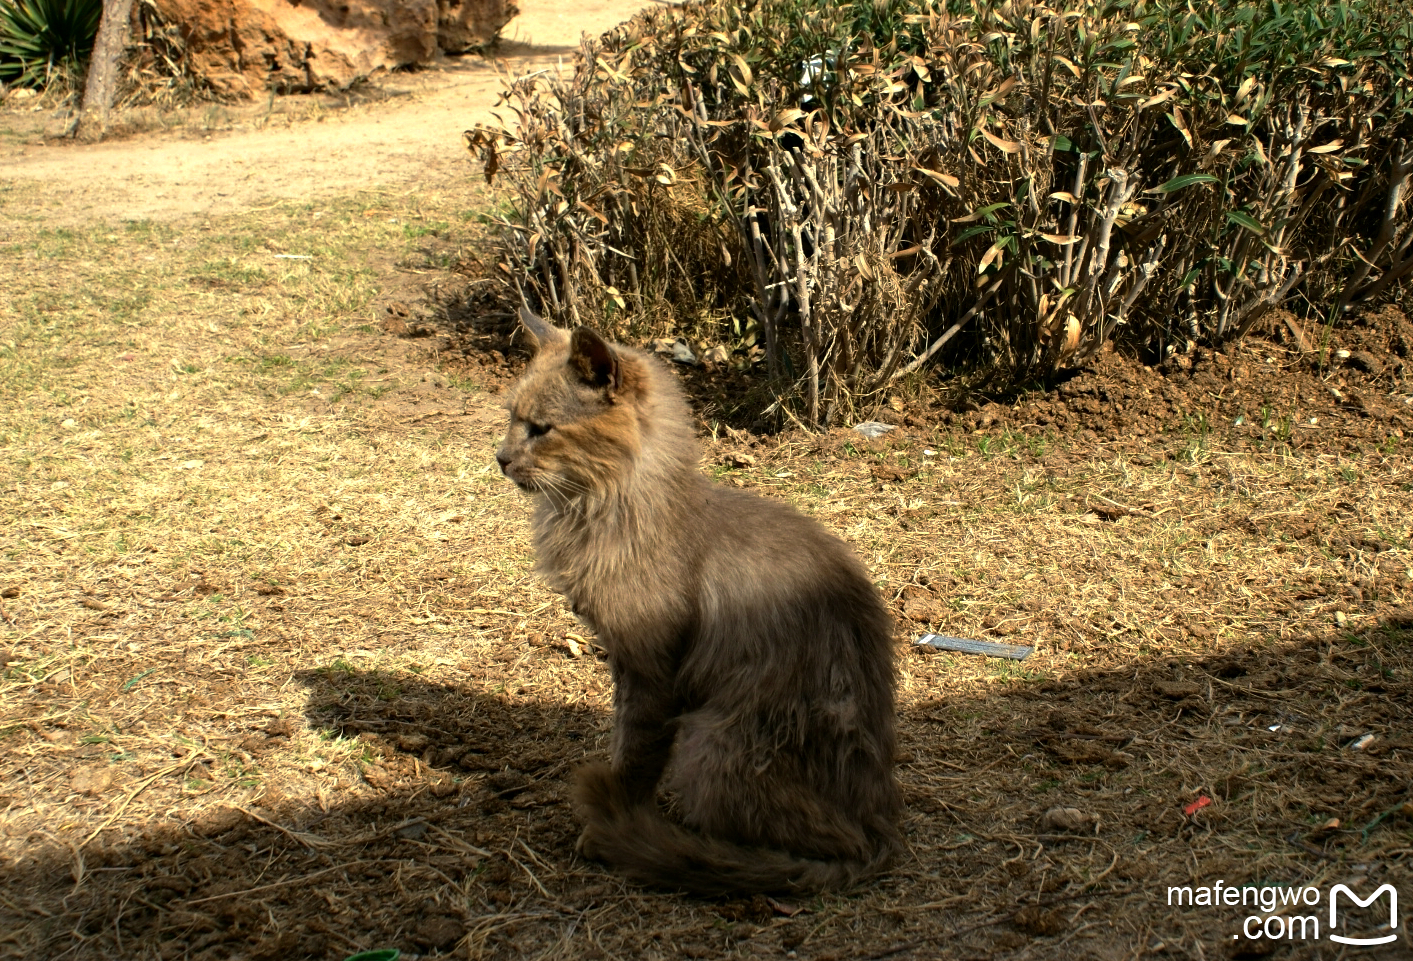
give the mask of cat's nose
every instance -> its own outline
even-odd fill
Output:
[[[511,459],[498,450],[496,454],[496,459],[503,473],[505,473],[507,468],[511,462]]]

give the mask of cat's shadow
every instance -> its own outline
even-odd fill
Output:
[[[462,684],[423,680],[407,673],[328,668],[298,672],[294,678],[309,691],[304,712],[310,729],[328,742],[327,754],[355,761],[367,782],[380,790],[402,795],[424,785],[433,797],[457,796],[461,806],[474,802],[488,813],[540,805],[557,806],[563,803],[571,769],[605,743],[609,730],[608,712],[583,705],[572,705],[554,697],[540,698],[481,689],[473,682]]]

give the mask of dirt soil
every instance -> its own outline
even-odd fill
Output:
[[[48,136],[64,128],[67,114],[38,103],[33,109],[0,111],[0,168],[5,179],[43,184],[44,201],[36,213],[51,227],[96,219],[166,219],[194,215],[218,215],[281,199],[303,199],[368,187],[414,190],[470,173],[470,161],[460,135],[477,122],[493,122],[491,111],[505,74],[555,68],[571,61],[581,33],[600,34],[644,6],[639,0],[581,0],[568,4],[530,1],[508,26],[492,60],[477,56],[449,58],[434,68],[380,77],[372,86],[346,95],[299,96],[241,107],[208,106],[173,112],[136,111],[115,121],[120,137],[97,146],[80,146]],[[138,132],[132,137],[121,137],[124,128]]]
[[[490,103],[490,69],[467,62],[392,80],[393,95],[263,126],[237,118],[90,148],[30,145],[23,130],[2,146],[0,268],[42,298],[0,283],[0,492],[0,958],[340,959],[362,950],[397,947],[405,957],[528,958],[1302,958],[1409,958],[1406,927],[1391,946],[1348,949],[1329,941],[1329,895],[1342,882],[1363,896],[1388,882],[1413,901],[1413,480],[1405,437],[1413,427],[1413,329],[1405,300],[1328,331],[1276,314],[1241,347],[1173,356],[1157,366],[1114,354],[1056,384],[1016,398],[962,394],[934,382],[889,399],[876,416],[896,429],[873,441],[845,427],[820,436],[769,429],[738,409],[750,379],[732,371],[682,370],[701,419],[705,469],[722,481],[793,502],[856,545],[897,617],[906,856],[887,876],[842,896],[703,900],[632,886],[575,856],[570,771],[607,750],[612,684],[594,641],[532,574],[525,502],[493,473],[501,391],[525,363],[503,311],[458,265],[474,261],[474,229],[418,217],[468,199],[459,133]],[[272,290],[316,291],[321,278],[270,267],[325,232],[376,227],[384,245],[412,237],[409,257],[369,254],[361,269],[380,292],[336,331],[286,317]],[[227,255],[174,269],[168,314],[118,291],[65,327],[60,261],[88,269],[118,242],[152,275],[189,246],[228,235]],[[1217,883],[1239,888],[1317,891],[1317,907],[1172,906],[1168,888]],[[1033,646],[1023,662],[950,653],[914,644],[926,632]],[[574,35],[521,27],[542,45],[525,66],[550,65]],[[1319,918],[1318,937],[1271,936],[1297,914]],[[47,329],[49,374],[25,367]],[[1345,934],[1385,933],[1346,911]],[[635,9],[629,3],[598,8],[611,23]],[[341,214],[337,196],[367,190]]]

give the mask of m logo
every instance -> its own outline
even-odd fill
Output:
[[[1397,891],[1390,883],[1382,885],[1366,898],[1361,898],[1344,884],[1337,884],[1330,892],[1330,928],[1332,933],[1338,926],[1338,898],[1342,892],[1359,907],[1369,907],[1387,891],[1389,897],[1389,919],[1388,928],[1392,930],[1398,928]],[[1389,943],[1397,940],[1397,933],[1392,933],[1378,938],[1354,938],[1330,933],[1330,940],[1345,944],[1360,946],[1369,946]]]

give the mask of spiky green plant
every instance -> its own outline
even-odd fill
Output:
[[[46,85],[57,73],[79,69],[92,50],[102,13],[102,0],[0,0],[0,81],[17,86],[40,87]]]

